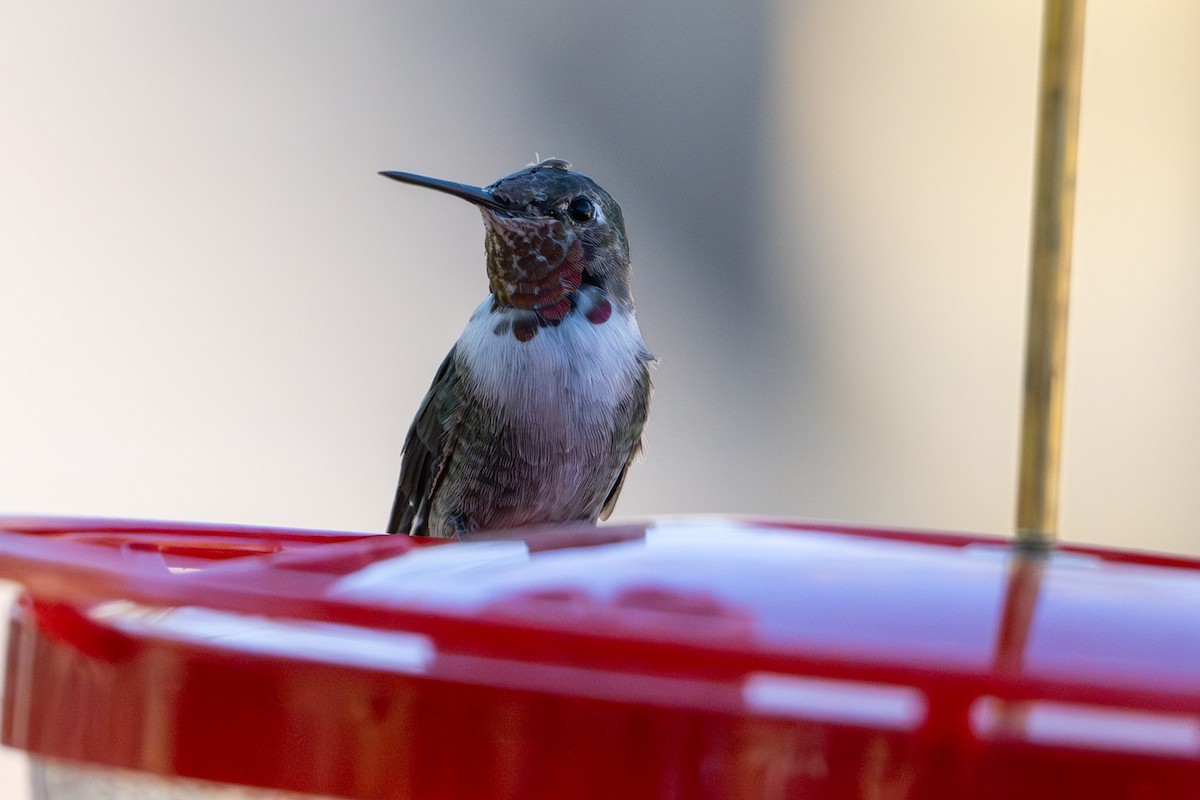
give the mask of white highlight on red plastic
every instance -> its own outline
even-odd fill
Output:
[[[1022,739],[1033,744],[1194,758],[1200,755],[1200,719],[1194,716],[1141,710],[1134,710],[1056,701],[1024,701],[1008,703],[993,697],[983,697],[972,705],[970,715],[973,732],[982,739]]]
[[[911,731],[920,727],[927,714],[927,702],[923,693],[915,688],[895,685],[767,673],[753,673],[745,681],[743,688],[744,701],[751,711],[764,714],[826,723],[862,726],[899,731]]]
[[[200,644],[211,648],[281,656],[285,658],[381,669],[410,674],[425,673],[436,655],[435,645],[428,636],[413,633],[380,631],[343,624],[284,620],[191,607],[160,609],[123,601],[112,601],[92,609],[91,616],[131,635],[157,637]]]

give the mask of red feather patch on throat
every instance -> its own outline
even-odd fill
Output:
[[[610,301],[606,298],[601,298],[585,315],[587,320],[594,325],[599,325],[604,323],[611,317],[612,311],[612,306]]]

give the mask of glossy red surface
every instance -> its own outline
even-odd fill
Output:
[[[3,723],[4,742],[41,755],[233,783],[360,798],[549,797],[849,798],[854,797],[1200,797],[1200,564],[1186,559],[1065,546],[1049,554],[1021,555],[1007,539],[763,521],[702,518],[578,531],[545,531],[451,543],[383,536],[154,523],[0,520],[0,575],[24,582],[28,591],[13,616]]]

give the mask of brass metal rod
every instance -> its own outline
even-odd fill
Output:
[[[1046,542],[1057,536],[1066,329],[1074,205],[1085,0],[1046,0],[1043,21],[1039,111],[1036,152],[1034,210],[1016,528],[1019,539],[1029,542]]]

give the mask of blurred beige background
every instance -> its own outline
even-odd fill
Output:
[[[480,6],[461,0],[433,6],[367,2],[118,2],[99,5],[11,2],[0,9],[0,103],[0,375],[0,511],[193,519],[377,530],[388,512],[402,438],[431,376],[485,290],[480,219],[466,204],[377,178],[388,167],[485,184],[541,155],[566,156],[623,200],[634,247],[638,309],[647,341],[661,358],[647,456],[632,474],[617,513],[742,512],[1006,533],[1012,524],[1040,5],[1035,2],[785,2],[580,5],[573,10],[547,0]],[[1200,292],[1200,90],[1200,5],[1164,1],[1093,3],[1088,20],[1062,530],[1071,539],[1196,552],[1200,464]]]
[[[1040,5],[1033,0],[588,3],[229,2],[38,3],[16,0],[0,5],[0,511],[186,519],[370,530],[381,528],[391,499],[403,435],[436,367],[484,292],[481,221],[467,205],[377,178],[377,169],[405,169],[483,185],[541,155],[567,157],[620,198],[630,224],[642,331],[661,359],[646,458],[630,476],[618,515],[736,512],[1005,533],[1012,527]],[[1087,27],[1062,529],[1069,539],[1198,553],[1200,449],[1200,183],[1200,4],[1182,1],[1092,2]]]
[[[1032,1],[927,2],[561,3],[177,2],[123,0],[104,4],[8,2],[0,11],[0,375],[0,510],[379,529],[389,507],[403,434],[435,369],[485,290],[480,219],[466,204],[377,178],[388,167],[485,184],[541,155],[569,157],[621,199],[631,226],[641,327],[661,362],[645,461],[634,470],[617,513],[743,512],[1005,533],[1012,523],[1040,4]],[[1200,501],[1200,313],[1200,194],[1200,5],[1093,2],[1088,23],[1075,287],[1070,349],[1063,530],[1068,538],[1195,552]]]

